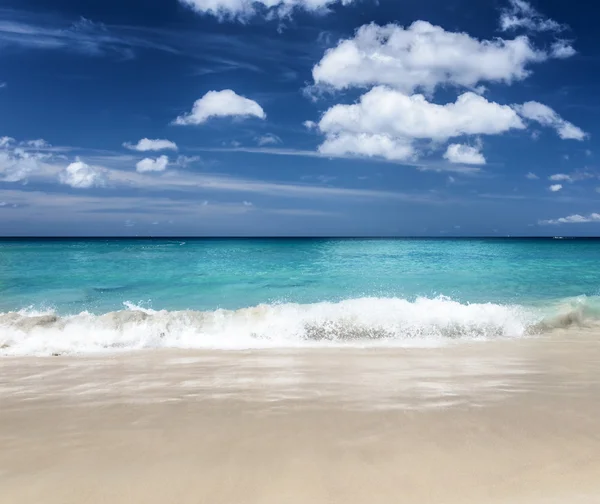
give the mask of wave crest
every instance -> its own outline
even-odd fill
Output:
[[[550,323],[539,311],[516,305],[487,304],[462,304],[445,297],[432,299],[420,298],[413,301],[395,298],[361,298],[332,303],[263,305],[235,310],[195,311],[154,311],[126,303],[126,309],[98,315],[83,312],[76,315],[60,316],[51,312],[40,313],[25,311],[0,314],[0,353],[7,355],[46,355],[60,353],[90,353],[102,351],[153,348],[203,348],[236,349],[330,345],[436,346],[447,341],[462,339],[486,339],[523,336]]]

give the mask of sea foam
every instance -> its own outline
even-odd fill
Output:
[[[445,297],[421,298],[412,301],[396,298],[364,298],[309,304],[267,304],[235,310],[195,311],[157,311],[126,303],[125,309],[100,315],[84,312],[74,315],[60,316],[51,311],[39,312],[28,310],[0,314],[0,355],[45,355],[69,353],[83,354],[99,352],[156,348],[239,349],[326,346],[436,346],[453,341],[521,337],[536,331],[578,323],[584,315],[580,307],[570,305],[549,315],[547,311],[520,306],[485,303],[464,304]]]

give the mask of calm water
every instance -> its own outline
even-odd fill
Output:
[[[326,239],[304,240],[183,240],[0,241],[0,353],[17,354],[167,347],[245,348],[259,346],[293,346],[316,342],[398,344],[428,344],[460,339],[519,337],[551,329],[600,322],[600,240],[348,240]]]
[[[223,308],[233,309],[277,302],[311,303],[366,297],[394,297],[405,298],[447,296],[461,302],[528,303],[583,295],[592,296],[600,294],[600,241],[575,240],[322,240],[111,240],[0,242],[0,312],[28,307],[53,308],[64,315],[86,311],[101,313],[122,309],[124,301],[156,309],[179,310],[183,309],[208,310]]]

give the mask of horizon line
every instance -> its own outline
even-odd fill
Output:
[[[411,239],[415,240],[424,239],[436,239],[440,240],[449,239],[549,239],[557,240],[564,239],[582,239],[591,240],[600,239],[600,236],[580,236],[574,235],[570,236],[544,235],[471,235],[449,235],[445,236],[413,235],[378,235],[374,236],[362,235],[354,236],[350,235],[344,236],[317,235],[313,236],[303,235],[266,235],[262,236],[234,235],[226,235],[222,236],[214,235],[161,235],[157,236],[151,235],[136,235],[130,236],[118,235],[23,235],[14,235],[10,236],[0,236],[0,241],[5,240],[80,240],[88,239],[99,240],[136,240],[153,239],[157,240],[166,239],[211,240],[254,240],[267,239],[274,240],[281,239],[288,240],[292,239],[317,240],[321,239],[354,240],[384,239],[393,240]]]

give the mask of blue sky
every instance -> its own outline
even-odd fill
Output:
[[[597,116],[600,111],[600,54],[595,20],[600,8],[552,0],[500,0],[486,3],[473,0],[259,0],[108,0],[101,2],[22,0],[1,0],[0,9],[0,235],[238,235],[417,236],[600,235],[600,177]]]

